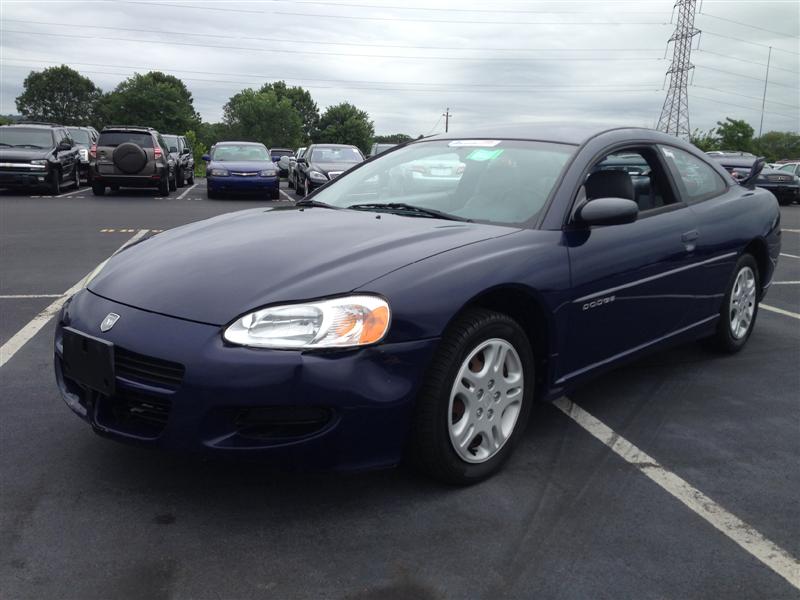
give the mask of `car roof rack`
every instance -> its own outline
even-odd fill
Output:
[[[49,122],[32,120],[24,120],[14,123],[10,123],[10,125],[35,125],[53,127],[62,127],[61,124]]]
[[[108,125],[104,127],[102,131],[111,130],[125,129],[130,130],[140,130],[153,132],[155,129],[151,127],[135,125],[126,125]]]

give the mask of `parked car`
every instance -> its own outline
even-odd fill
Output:
[[[397,146],[397,144],[389,143],[374,143],[370,150],[369,156],[372,157],[382,153],[393,148]]]
[[[78,148],[79,154],[79,167],[81,177],[89,182],[89,168],[90,164],[89,155],[92,146],[96,144],[99,137],[99,133],[94,127],[74,126],[70,126],[66,128],[70,137]]]
[[[300,147],[295,152],[293,157],[289,157],[289,164],[287,170],[287,184],[289,188],[296,188],[297,160],[303,157],[307,147]]]
[[[270,155],[273,163],[275,163],[276,167],[279,171],[279,175],[282,177],[288,177],[288,168],[281,168],[279,164],[280,159],[284,156],[290,157],[294,156],[294,151],[290,149],[286,148],[271,148],[270,151]]]
[[[277,166],[273,162],[267,149],[262,143],[246,142],[221,142],[214,145],[209,154],[202,158],[207,161],[207,198],[216,198],[223,194],[241,192],[265,192],[272,200],[280,199],[279,178]]]
[[[800,176],[800,162],[787,162],[785,163],[777,163],[775,167],[778,170],[795,175]]]
[[[308,147],[304,156],[297,160],[296,190],[299,195],[304,196],[358,164],[364,161],[364,156],[358,148],[352,145],[334,144],[315,144]]]
[[[194,184],[194,159],[192,150],[185,136],[170,134],[164,134],[163,137],[168,146],[171,157],[175,163],[175,178],[177,187],[183,187],[187,182],[191,185]]]
[[[156,187],[161,196],[166,196],[177,187],[175,179],[175,162],[170,158],[167,143],[158,131],[149,127],[127,126],[106,126],[101,132],[96,146],[90,151],[92,190],[95,195],[102,196],[109,187],[114,193],[122,187]]]
[[[0,187],[11,188],[47,188],[51,194],[58,195],[64,185],[80,187],[80,161],[79,148],[71,138],[66,128],[56,124],[27,122],[18,124],[0,126]]]
[[[90,276],[59,313],[55,335],[55,380],[67,405],[104,437],[156,447],[266,457],[285,467],[360,468],[394,465],[407,453],[424,470],[444,481],[466,485],[490,476],[508,459],[524,432],[534,400],[555,400],[616,365],[669,345],[707,337],[724,352],[739,352],[753,331],[760,302],[770,286],[780,253],[780,209],[769,191],[738,186],[717,162],[675,137],[651,130],[538,124],[438,136],[418,141],[359,165],[290,208],[241,211],[169,230],[121,250]],[[466,168],[449,190],[429,191],[395,185],[404,166],[454,151]],[[636,154],[649,165],[648,183],[637,188],[626,171],[601,168],[606,159]],[[748,176],[754,180],[762,163],[756,163]]]
[[[764,168],[759,175],[752,183],[759,187],[769,191],[775,196],[781,205],[789,205],[797,201],[800,196],[800,178],[792,173],[779,170]],[[746,157],[726,157],[714,157],[736,181],[742,181],[748,177],[753,165],[757,159]]]

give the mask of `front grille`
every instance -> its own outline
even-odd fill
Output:
[[[771,182],[787,182],[791,180],[791,176],[779,175],[768,175],[767,180]]]
[[[99,401],[97,419],[100,424],[108,428],[142,437],[153,438],[161,434],[167,423],[171,408],[171,399],[123,388],[119,388],[113,397],[102,397]]]
[[[249,172],[232,171],[229,173],[233,176],[248,177],[258,176],[258,172]]]
[[[115,347],[115,374],[120,377],[164,389],[175,390],[180,386],[185,372],[184,366],[179,363],[169,361],[132,352],[119,347]]]

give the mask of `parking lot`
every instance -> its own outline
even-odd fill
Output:
[[[56,196],[0,193],[0,489],[0,598],[346,598],[350,599],[595,598],[800,598],[796,558],[800,549],[800,205],[782,207],[783,247],[774,283],[763,303],[753,336],[741,354],[721,357],[697,343],[658,353],[605,376],[558,406],[538,405],[524,441],[500,475],[470,488],[448,488],[423,479],[406,468],[370,473],[291,474],[274,472],[257,463],[165,454],[109,442],[98,437],[62,403],[52,375],[52,309],[80,279],[129,239],[231,211],[271,204],[261,199],[206,200],[204,180],[162,198],[143,190],[95,197],[88,187]],[[646,454],[647,461],[633,459],[620,448],[628,442]],[[613,431],[603,440],[603,431],[589,415]],[[284,188],[282,203],[295,198],[292,191]],[[297,244],[314,244],[313,232]]]

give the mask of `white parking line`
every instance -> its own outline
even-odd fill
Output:
[[[69,192],[60,194],[56,196],[51,196],[55,198],[60,198],[72,195],[80,192],[84,192],[87,191],[86,188],[80,188]]]
[[[193,189],[198,185],[198,183],[194,183],[176,198],[176,200],[181,200]]]
[[[0,295],[0,299],[25,299],[48,298],[59,298],[63,296],[63,294],[17,294],[13,295]]]
[[[286,199],[290,201],[294,201],[294,198],[293,198],[286,192],[282,189],[281,188],[280,192]]]
[[[800,233],[800,229],[791,229],[784,228],[780,231],[784,232],[795,233]]]
[[[800,320],[800,314],[789,311],[783,309],[760,303],[758,308],[786,316],[788,316]]]
[[[800,284],[800,281],[773,281],[772,284],[775,285],[795,285]]]
[[[0,367],[4,366],[29,340],[33,338],[62,307],[69,297],[81,289],[81,285],[84,278],[81,279],[36,316],[20,330],[0,347]],[[134,243],[146,235],[149,230],[141,229],[114,253],[115,254],[130,244]]]
[[[718,530],[791,584],[795,588],[800,589],[800,561],[778,546],[677,475],[667,470],[654,459],[568,399],[562,397],[555,402],[556,406],[590,434],[603,443],[624,460],[638,469],[646,476]]]
[[[800,259],[800,256],[786,253],[780,253],[780,256],[798,259]]]

